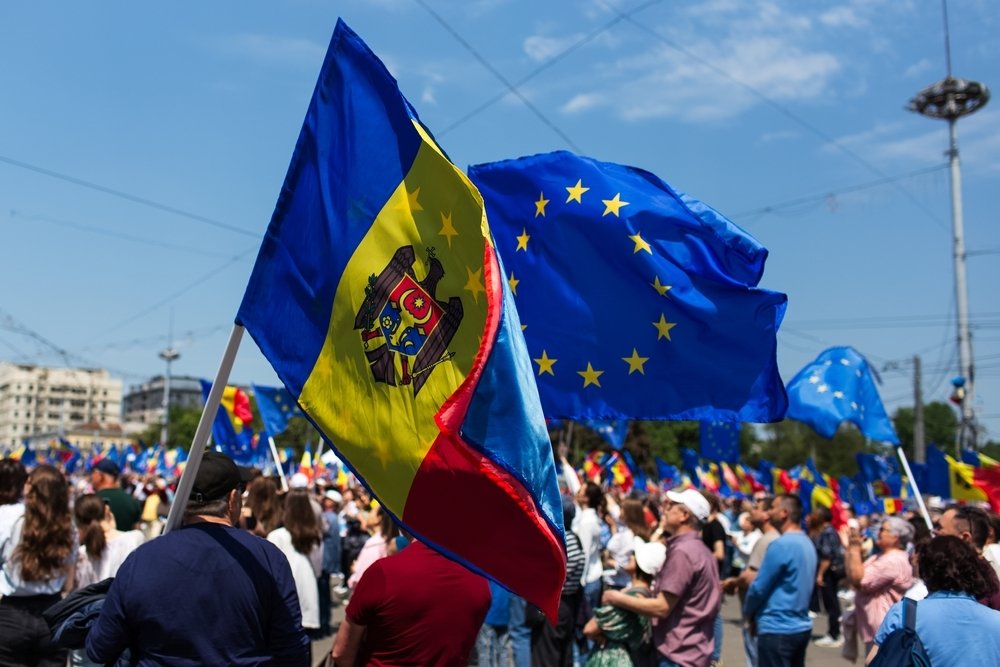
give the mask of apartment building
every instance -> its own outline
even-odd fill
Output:
[[[123,400],[123,421],[126,432],[133,433],[143,431],[151,425],[162,423],[163,411],[163,401],[165,384],[163,376],[155,376],[145,383],[131,387]],[[204,404],[200,378],[171,375],[170,382],[170,407],[201,408]]]
[[[25,438],[38,434],[65,431],[81,424],[89,424],[104,428],[120,426],[122,403],[122,381],[111,377],[105,369],[69,368],[53,368],[0,361],[0,445],[16,446]]]

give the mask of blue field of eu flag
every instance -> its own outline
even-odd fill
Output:
[[[787,388],[789,403],[787,417],[806,423],[824,437],[832,438],[842,421],[848,421],[856,425],[865,436],[870,439],[899,445],[899,439],[879,395],[872,372],[865,358],[851,347],[834,347],[826,350],[791,379]]]
[[[702,421],[699,426],[700,452],[701,457],[710,461],[733,463],[739,462],[740,424],[729,422],[710,422]]]
[[[772,422],[783,418],[787,402],[776,361],[776,334],[786,308],[786,295],[758,288],[768,250],[707,205],[677,192],[653,174],[636,168],[602,162],[563,151],[470,167],[469,174],[483,196],[496,243],[520,317],[546,416],[585,419],[657,419]]]
[[[303,415],[296,402],[284,387],[268,387],[254,384],[253,389],[258,409],[267,432],[272,437],[282,433],[287,427],[289,419],[293,417],[302,417]]]

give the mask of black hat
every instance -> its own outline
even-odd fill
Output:
[[[120,474],[120,468],[115,462],[106,458],[104,458],[94,464],[93,469],[117,478]]]
[[[204,454],[198,469],[191,493],[191,500],[200,503],[208,502],[224,498],[234,489],[250,480],[253,472],[251,468],[237,466],[227,455],[214,451],[208,451]]]

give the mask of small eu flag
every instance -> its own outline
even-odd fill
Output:
[[[706,205],[679,193],[650,172],[560,152],[470,167],[469,174],[482,193],[509,286],[515,297],[545,416],[584,419],[658,419],[773,422],[785,416],[786,396],[776,364],[776,333],[786,307],[786,295],[756,288],[768,252],[754,239]]]
[[[712,461],[719,462],[737,463],[739,459],[740,424],[728,422],[708,422],[702,421],[699,426],[700,440],[700,454],[702,458]]]
[[[295,401],[284,387],[270,387],[253,385],[253,389],[259,411],[267,433],[273,437],[284,431],[290,418],[304,416]]]
[[[787,385],[789,404],[787,417],[806,423],[824,437],[832,438],[842,421],[854,423],[863,435],[871,439],[898,445],[899,439],[879,395],[872,372],[865,358],[851,347],[833,347],[824,351],[812,362],[803,368]]]

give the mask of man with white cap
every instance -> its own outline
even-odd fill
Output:
[[[714,621],[721,605],[721,591],[716,560],[700,538],[699,532],[710,513],[710,505],[703,495],[692,488],[679,492],[669,491],[663,509],[663,528],[672,535],[667,541],[665,561],[653,584],[652,597],[644,598],[629,596],[617,591],[604,592],[603,602],[653,618],[653,642],[658,652],[660,667],[706,667],[710,664],[714,638]]]

